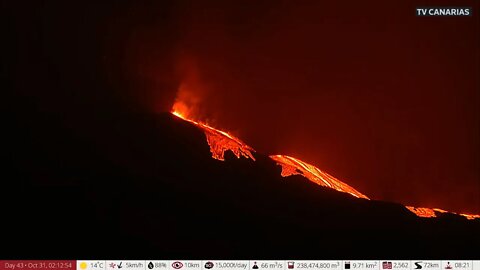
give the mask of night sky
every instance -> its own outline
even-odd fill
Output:
[[[170,111],[180,88],[181,98],[192,105],[192,113],[196,118],[233,133],[262,153],[291,155],[313,164],[345,182],[371,198],[418,206],[437,207],[460,212],[480,213],[480,103],[479,22],[477,1],[399,1],[343,2],[337,1],[121,1],[12,1],[1,4],[7,23],[6,47],[3,51],[6,67],[4,77],[14,97],[6,108],[13,114],[28,110],[65,114],[157,113]],[[415,8],[421,6],[473,6],[473,16],[444,18],[415,17]]]

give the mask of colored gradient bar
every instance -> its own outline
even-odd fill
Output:
[[[0,260],[0,270],[52,270],[56,269],[65,270],[77,269],[84,270],[182,270],[480,270],[480,260],[423,260],[418,260]]]

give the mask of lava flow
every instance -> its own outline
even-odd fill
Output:
[[[281,175],[284,177],[297,174],[302,175],[310,180],[316,184],[334,189],[338,191],[348,193],[355,197],[360,198],[369,199],[368,197],[346,184],[332,176],[322,171],[316,167],[312,165],[292,157],[284,155],[273,155],[269,157],[278,163],[278,165],[282,166],[282,170]]]
[[[406,208],[417,215],[417,216],[422,217],[430,218],[437,217],[437,213],[448,213],[453,214],[460,215],[470,220],[480,218],[480,215],[472,214],[466,214],[451,212],[442,209],[436,208],[412,207],[414,206],[405,206]]]
[[[338,191],[348,193],[355,197],[360,198],[369,199],[368,197],[346,184],[332,176],[322,171],[316,167],[295,158],[283,155],[273,155],[269,157],[278,163],[277,164],[282,166],[282,171],[281,175],[284,177],[297,174],[301,175],[305,177],[316,184],[334,189]],[[183,114],[177,110],[173,109],[172,114],[201,128],[205,133],[213,158],[224,161],[224,153],[229,150],[233,152],[237,158],[243,157],[250,158],[255,161],[255,159],[252,154],[255,150],[243,142],[239,139],[223,131],[214,128],[206,124],[189,119]],[[181,108],[181,106],[174,106],[174,108]]]
[[[250,158],[255,161],[255,159],[251,153],[256,151],[251,147],[247,145],[239,139],[231,135],[226,132],[211,127],[206,124],[188,119],[184,115],[177,111],[173,111],[172,114],[182,119],[192,123],[201,128],[204,132],[206,136],[210,149],[213,158],[219,160],[224,161],[224,153],[228,150],[232,151],[237,158],[239,158],[242,156],[246,158]]]
[[[355,197],[370,200],[367,196],[359,192],[350,186],[312,165],[292,157],[284,155],[272,155],[269,157],[282,167],[281,176],[285,177],[293,175],[301,175],[313,182],[319,185],[337,190],[338,191],[347,193]],[[201,122],[195,121],[190,119],[177,108],[182,108],[182,106],[174,106],[172,114],[201,128],[204,132],[213,158],[218,160],[225,161],[224,155],[227,150],[232,151],[237,158],[243,157],[256,161],[252,153],[256,151],[239,139],[226,132],[219,130]],[[480,218],[480,215],[455,213],[436,208],[426,208],[422,207],[404,206],[410,211],[419,217],[426,218],[431,218],[438,217],[438,213],[449,213],[459,215],[471,220]]]
[[[435,211],[433,209],[420,207],[406,206],[405,206],[406,208],[415,214],[420,217],[425,217],[427,218],[436,217]]]

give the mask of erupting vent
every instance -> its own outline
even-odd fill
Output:
[[[369,199],[369,198],[348,185],[339,180],[332,176],[322,171],[316,167],[312,165],[292,157],[284,155],[273,155],[269,157],[278,163],[277,164],[282,166],[282,170],[281,175],[285,177],[292,175],[302,175],[310,180],[316,184],[334,189],[338,191],[348,193],[355,197],[360,198]]]
[[[281,176],[286,177],[292,175],[301,175],[313,182],[319,185],[337,190],[338,191],[347,193],[355,197],[369,200],[369,198],[348,185],[314,166],[292,157],[284,155],[273,155],[269,157],[278,163],[282,168]],[[256,161],[252,153],[256,151],[239,139],[223,131],[214,128],[206,124],[189,119],[178,110],[173,109],[172,114],[201,128],[204,132],[213,158],[219,160],[224,161],[224,155],[226,151],[232,151],[237,158],[243,157]],[[427,218],[437,217],[437,213],[450,213],[460,215],[470,219],[475,219],[480,218],[480,215],[468,214],[461,214],[450,212],[436,208],[426,208],[420,207],[404,206],[410,211],[420,217]],[[174,108],[182,108],[182,106],[174,106]]]

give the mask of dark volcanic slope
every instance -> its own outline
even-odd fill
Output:
[[[170,115],[90,115],[74,116],[23,112],[14,123],[8,176],[3,179],[1,206],[3,229],[1,233],[4,257],[99,258],[308,258],[324,259],[329,258],[478,258],[480,222],[449,215],[434,219],[420,219],[399,204],[354,199],[349,195],[320,187],[299,176],[284,178],[280,176],[281,168],[266,156],[256,155],[257,161],[236,158],[227,153],[225,162],[212,159],[203,133],[194,126]],[[405,247],[401,253],[396,252],[398,246]]]

